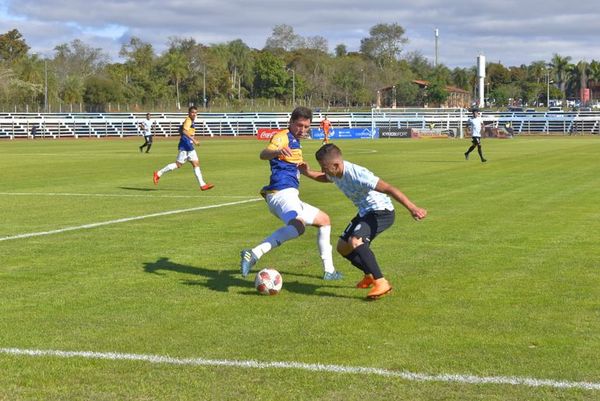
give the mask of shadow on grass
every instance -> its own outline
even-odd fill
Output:
[[[212,270],[204,268],[175,263],[165,257],[161,257],[155,262],[145,262],[143,268],[145,272],[160,275],[164,275],[165,270],[193,276],[200,276],[205,279],[182,280],[182,284],[187,285],[199,285],[204,286],[211,290],[221,292],[228,292],[230,287],[239,287],[248,289],[239,293],[244,295],[261,296],[254,288],[253,274],[246,279],[242,278],[238,269],[232,270]],[[289,276],[302,276],[315,277],[307,275],[300,275],[281,272],[284,279],[284,291],[301,294],[355,299],[360,298],[360,296],[346,296],[322,290],[325,288],[340,288],[346,286],[332,285],[327,284],[317,285],[303,282],[286,280]]]
[[[132,187],[125,187],[121,186],[120,189],[135,191],[142,191],[146,192],[151,191],[155,191],[159,189],[155,188],[150,188]]]

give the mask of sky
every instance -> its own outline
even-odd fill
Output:
[[[261,0],[165,0],[161,1],[95,0],[0,0],[0,34],[17,28],[30,47],[30,53],[36,53],[43,57],[53,57],[55,46],[79,39],[91,47],[100,48],[115,62],[122,61],[118,55],[121,46],[133,36],[152,44],[158,55],[165,50],[170,38],[190,38],[207,45],[241,39],[251,48],[262,49],[274,26],[284,24],[292,26],[295,33],[304,37],[321,36],[327,39],[331,52],[339,44],[345,44],[349,51],[359,50],[361,38],[368,38],[370,28],[379,23],[398,24],[404,28],[409,41],[403,52],[417,51],[433,63],[435,56],[435,29],[439,29],[438,48],[438,62],[451,68],[475,66],[477,54],[483,54],[488,62],[500,62],[506,66],[517,66],[541,60],[549,63],[554,53],[572,57],[572,61],[600,59],[600,6],[597,0],[579,0],[571,2],[563,0],[507,0],[490,2],[465,0],[323,0],[287,1]]]

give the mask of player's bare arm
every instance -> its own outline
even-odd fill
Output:
[[[331,182],[327,179],[325,173],[317,171],[311,170],[307,163],[303,161],[303,163],[298,164],[298,168],[299,172],[307,177],[319,182],[327,183]]]
[[[270,160],[281,156],[285,156],[287,157],[292,156],[292,152],[290,148],[287,146],[278,149],[274,149],[266,148],[262,150],[259,156],[261,160]]]
[[[376,190],[390,196],[405,207],[411,214],[415,220],[420,220],[424,219],[427,215],[427,211],[424,209],[419,207],[412,203],[406,195],[402,193],[399,189],[388,183],[380,179],[379,180],[374,190]]]

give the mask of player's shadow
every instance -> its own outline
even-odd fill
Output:
[[[124,187],[122,186],[118,188],[132,191],[142,191],[146,192],[151,191],[155,191],[158,189],[154,188],[150,188],[132,187]]]
[[[214,291],[223,292],[228,292],[230,287],[239,287],[248,289],[240,293],[244,295],[260,296],[254,288],[254,282],[252,278],[242,278],[238,269],[230,270],[212,270],[204,268],[175,263],[165,257],[161,257],[155,262],[145,262],[143,268],[145,272],[160,275],[164,275],[165,270],[193,276],[200,276],[205,279],[188,279],[182,280],[182,284],[189,285],[202,285]],[[313,295],[355,299],[359,297],[342,295],[327,291],[323,291],[324,288],[339,288],[344,286],[328,285],[329,284],[317,285],[304,282],[286,280],[287,277],[300,276],[314,277],[312,276],[282,272],[284,279],[284,290],[290,292],[308,295]]]
[[[203,277],[207,280],[183,280],[183,284],[194,285],[203,285],[212,290],[222,292],[228,292],[230,286],[253,288],[253,283],[249,280],[245,280],[240,277],[235,277],[236,272],[239,276],[239,270],[210,270],[205,268],[186,265],[175,263],[165,257],[161,257],[155,262],[144,262],[144,272],[160,275],[164,275],[164,271],[171,271],[184,274]]]

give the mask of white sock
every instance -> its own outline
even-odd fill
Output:
[[[291,225],[287,225],[280,228],[274,232],[268,237],[259,245],[251,250],[257,258],[261,257],[272,249],[277,247],[289,240],[298,237],[299,233],[295,227]]]
[[[324,226],[318,227],[317,241],[320,255],[322,260],[323,268],[324,272],[332,273],[336,270],[333,263],[332,252],[332,246],[330,242],[331,225]]]
[[[207,185],[203,179],[201,171],[199,167],[194,167],[194,173],[200,185],[201,186]]]
[[[166,173],[178,168],[176,163],[170,163],[162,169],[157,172],[157,174],[160,178],[164,173]]]

